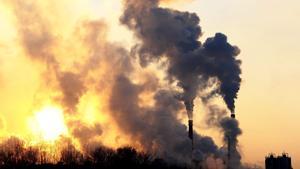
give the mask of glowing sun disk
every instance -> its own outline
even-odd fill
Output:
[[[44,108],[36,113],[33,120],[34,120],[34,125],[32,125],[33,129],[37,134],[41,135],[44,140],[48,141],[52,141],[57,139],[60,135],[64,135],[67,134],[67,128],[64,122],[64,119],[62,110],[58,108],[54,107],[44,107]]]

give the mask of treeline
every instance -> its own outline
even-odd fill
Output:
[[[60,152],[51,153],[37,146],[26,146],[22,140],[15,138],[11,138],[0,144],[0,169],[63,169],[67,168],[74,169],[140,169],[186,169],[187,167],[168,164],[167,162],[162,159],[156,158],[148,154],[141,152],[136,151],[133,147],[127,147],[119,148],[116,150],[101,146],[95,148],[87,153],[82,153],[78,150],[71,143],[58,151]]]

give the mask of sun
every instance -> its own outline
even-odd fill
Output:
[[[47,106],[36,112],[34,116],[30,121],[30,125],[35,134],[42,137],[43,140],[48,141],[53,141],[59,138],[59,136],[68,134],[67,133],[67,128],[64,122],[64,118],[62,110],[56,107],[51,106]]]

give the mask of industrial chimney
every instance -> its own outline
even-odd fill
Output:
[[[192,144],[191,155],[191,160],[192,168],[199,168],[200,161],[198,161],[198,160],[193,157],[195,157],[194,154],[195,156],[194,147],[193,132],[193,121],[194,120],[190,119],[188,121],[188,136],[191,140]]]
[[[227,136],[228,141],[228,145],[227,146],[228,149],[227,152],[228,150],[227,159],[228,157],[227,161],[228,159],[227,164],[227,169],[231,169],[231,165],[230,167],[231,163],[231,140],[230,135]],[[237,118],[235,116],[235,113],[233,112],[231,112],[231,118],[233,119]]]
[[[227,137],[228,141],[228,145],[227,146],[228,149],[227,152],[228,150],[227,159],[228,157],[227,161],[228,159],[227,164],[227,169],[231,169],[231,142],[229,134]]]
[[[193,148],[193,120],[188,120],[188,136],[191,140],[192,142],[192,150]]]

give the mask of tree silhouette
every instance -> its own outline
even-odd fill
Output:
[[[115,155],[115,151],[109,148],[108,148],[101,146],[99,147],[97,147],[92,153],[92,158],[94,163],[99,167],[107,168],[111,166],[112,164],[113,159]]]
[[[57,154],[61,157],[57,159],[57,155],[52,155],[53,151],[41,146],[32,146],[26,147],[23,141],[15,137],[11,137],[0,144],[0,169],[128,169],[185,169],[186,167],[177,166],[175,165],[170,165],[162,159],[154,157],[144,152],[139,152],[132,147],[127,146],[116,150],[103,146],[99,146],[88,152],[83,153],[75,148],[76,147],[69,142],[65,148],[55,150],[55,154]]]
[[[83,156],[81,152],[77,150],[76,149],[73,145],[69,144],[68,146],[61,151],[61,155],[60,162],[65,165],[69,165],[82,164],[83,162]]]
[[[23,165],[33,165],[37,164],[39,155],[38,149],[33,147],[28,147],[30,148],[25,149],[23,153],[22,158]]]

